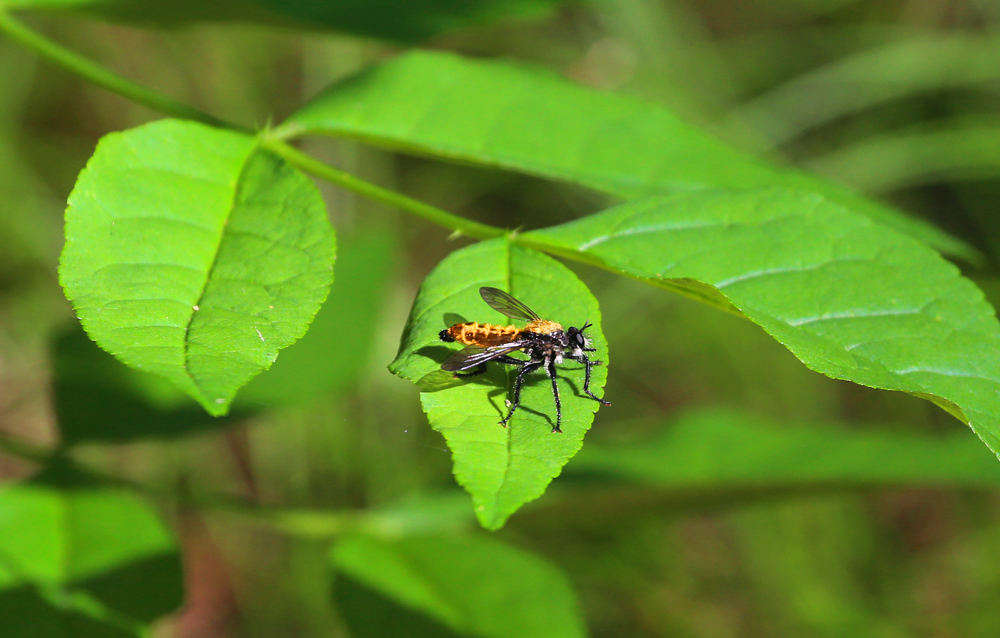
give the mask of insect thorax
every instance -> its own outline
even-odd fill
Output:
[[[550,334],[563,331],[562,325],[558,323],[541,319],[535,319],[527,325],[524,329],[526,331],[538,334]]]

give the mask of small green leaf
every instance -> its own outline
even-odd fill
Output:
[[[72,192],[66,216],[66,244],[61,258],[60,279],[88,334],[102,347],[130,366],[167,377],[214,415],[225,414],[238,388],[274,362],[279,351],[301,337],[327,294],[332,278],[334,239],[320,195],[311,181],[279,158],[257,147],[256,138],[183,121],[165,120],[103,138]]]
[[[183,597],[179,555],[172,539],[149,507],[129,494],[107,489],[60,491],[44,487],[21,485],[0,489],[0,594],[7,595],[29,586],[45,591],[84,592],[115,612],[136,621],[149,622],[179,607]]]
[[[509,292],[541,316],[569,327],[592,323],[587,332],[597,350],[593,356],[607,364],[608,356],[596,300],[574,274],[555,260],[532,250],[511,244],[505,239],[496,239],[466,247],[447,256],[425,280],[414,303],[397,358],[389,370],[420,385],[436,375],[448,377],[451,387],[422,394],[422,404],[433,428],[442,433],[453,453],[455,478],[471,493],[481,525],[496,530],[523,504],[540,496],[550,481],[559,474],[564,464],[579,450],[599,404],[583,394],[584,366],[571,361],[560,366],[559,386],[563,412],[562,433],[552,433],[556,415],[550,382],[543,372],[532,374],[522,390],[521,407],[505,429],[498,422],[507,414],[506,402],[515,376],[499,364],[489,364],[492,372],[465,380],[455,380],[439,369],[445,359],[460,348],[441,342],[438,335],[457,315],[483,323],[510,324],[509,320],[487,306],[479,294],[480,286],[493,286]],[[606,366],[595,366],[590,388],[600,397],[606,374]]]
[[[427,615],[463,635],[487,638],[560,638],[581,637],[586,634],[576,598],[563,574],[540,558],[515,548],[481,536],[417,536],[394,542],[356,534],[343,539],[334,547],[333,560],[337,569],[386,596]]]
[[[814,191],[948,253],[974,260],[980,257],[973,248],[927,224],[807,173],[773,167],[731,148],[660,107],[625,96],[595,91],[573,84],[545,70],[495,61],[472,61],[448,53],[422,51],[410,53],[336,85],[291,116],[276,132],[280,135],[321,134],[353,137],[393,149],[480,164],[571,182],[627,198],[707,188],[750,188],[781,185]]]
[[[995,453],[1000,453],[1000,330],[993,310],[973,283],[959,275],[959,270],[922,244],[814,194],[780,189],[699,192],[630,203],[575,222],[520,236],[525,244],[582,257],[598,264],[742,313],[763,328],[812,369],[826,375],[877,388],[905,391],[931,400],[971,426]]]
[[[453,0],[369,0],[361,4],[355,0],[213,0],[209,2],[194,0],[172,0],[168,2],[151,2],[147,0],[4,0],[4,5],[12,10],[68,10],[107,19],[157,25],[174,25],[200,21],[254,22],[285,27],[296,26],[313,29],[332,29],[408,43],[422,40],[439,33],[510,17],[538,18],[548,13],[561,0],[477,0],[473,2],[457,2]]]

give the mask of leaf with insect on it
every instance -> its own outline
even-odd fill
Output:
[[[607,364],[608,356],[597,300],[569,269],[546,255],[510,243],[506,238],[479,243],[452,253],[425,279],[414,303],[396,360],[390,366],[390,371],[421,386],[423,406],[433,428],[442,433],[453,453],[455,478],[472,495],[477,516],[484,527],[496,530],[523,504],[540,496],[566,463],[578,450],[600,404],[583,394],[584,365],[569,361],[558,367],[560,393],[563,409],[562,433],[551,433],[556,413],[550,382],[542,370],[529,375],[522,392],[521,405],[505,429],[498,424],[508,411],[504,401],[509,398],[516,370],[496,363],[488,363],[488,373],[460,381],[439,367],[460,345],[441,343],[438,334],[455,313],[481,323],[507,324],[511,321],[489,307],[480,296],[479,287],[492,286],[511,293],[543,318],[561,323],[566,328],[592,322],[587,334],[596,350],[593,356]],[[607,366],[594,366],[591,390],[601,397]]]

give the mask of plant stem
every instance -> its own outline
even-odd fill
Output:
[[[4,10],[0,0],[0,31],[49,60],[108,90],[170,116],[197,121],[209,125],[254,134],[254,132],[219,118],[120,76],[31,30]],[[263,133],[260,137],[263,145],[302,170],[364,196],[399,208],[416,216],[472,238],[487,239],[505,235],[505,230],[469,220],[387,189],[382,188],[319,161],[300,151],[283,141]]]
[[[262,136],[262,146],[282,157],[291,164],[304,171],[349,190],[373,199],[399,208],[425,220],[452,230],[463,235],[478,239],[488,239],[502,236],[507,232],[503,229],[472,221],[393,191],[374,185],[316,159],[281,140]]]
[[[29,29],[0,6],[0,31],[52,62],[77,74],[95,84],[134,101],[171,116],[198,121],[213,126],[239,130],[245,130],[214,116],[122,77]]]

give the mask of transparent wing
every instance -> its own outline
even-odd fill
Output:
[[[480,287],[480,293],[484,301],[492,308],[510,318],[531,321],[539,319],[538,315],[521,302],[512,297],[511,295],[499,289],[490,287]]]
[[[469,369],[519,349],[524,345],[520,340],[486,348],[475,345],[468,346],[452,355],[441,365],[441,369],[448,371],[460,371]]]

